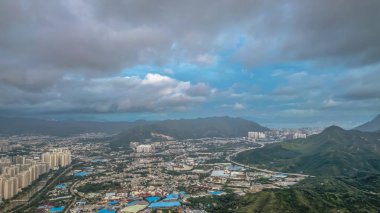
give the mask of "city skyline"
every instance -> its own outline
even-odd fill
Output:
[[[0,27],[2,31],[0,38],[0,116],[29,117],[64,120],[128,121],[141,119],[154,120],[222,116],[242,117],[270,127],[328,126],[333,124],[348,128],[354,127],[380,114],[380,67],[379,63],[380,27],[378,23],[380,2],[372,0],[359,1],[308,1],[292,0],[282,5],[275,1],[232,1],[224,0],[217,3],[201,1],[163,1],[157,6],[148,1],[73,1],[55,2],[1,1],[0,6]]]

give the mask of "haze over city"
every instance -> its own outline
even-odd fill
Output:
[[[276,1],[233,1],[225,0],[217,2],[197,1],[163,1],[154,5],[148,1],[63,1],[59,2],[43,1],[1,1],[0,6],[0,83],[0,112],[1,116],[26,117],[65,120],[157,120],[230,115],[257,121],[272,127],[326,126],[335,124],[350,128],[366,121],[378,114],[380,106],[379,66],[380,46],[379,2],[374,0],[358,1],[309,1],[293,0],[280,4]]]

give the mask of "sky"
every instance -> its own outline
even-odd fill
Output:
[[[256,121],[270,127],[291,127],[339,125],[345,127],[353,127],[374,117],[380,112],[380,0],[290,0],[286,1],[264,0],[221,0],[217,1],[201,0],[160,0],[156,1],[140,0],[67,0],[63,1],[25,0],[2,0],[0,4],[0,116],[33,117],[57,119],[116,121],[144,119],[153,120],[222,116],[240,117]]]

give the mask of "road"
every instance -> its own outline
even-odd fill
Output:
[[[282,142],[280,141],[276,141],[272,142],[257,142],[255,143],[260,145],[260,147],[255,147],[241,150],[226,157],[226,160],[233,164],[246,168],[253,169],[258,171],[267,173],[272,174],[276,174],[280,172],[276,171],[275,171],[264,169],[259,168],[254,166],[242,164],[235,161],[231,160],[231,157],[234,157],[238,155],[239,153],[250,150],[262,148],[267,144]],[[286,174],[294,176],[303,177],[309,177],[309,175],[302,174],[296,173],[286,173]]]
[[[10,211],[11,213],[15,212],[21,208],[27,206],[35,201],[39,196],[40,195],[46,192],[47,189],[54,184],[56,184],[56,181],[69,171],[73,168],[72,167],[77,165],[81,163],[75,163],[77,164],[73,164],[68,167],[53,179],[50,183],[46,185],[31,198],[28,202],[24,204],[19,206],[11,211]]]
[[[67,206],[64,212],[64,213],[68,213],[69,212],[71,207],[76,203],[78,199],[78,195],[74,192],[74,189],[77,183],[79,183],[79,181],[76,181],[70,188],[69,190],[71,195],[75,198],[73,200],[70,204],[70,205]]]

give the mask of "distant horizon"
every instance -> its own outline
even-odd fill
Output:
[[[217,117],[220,118],[222,117],[239,118],[255,122],[263,126],[274,129],[281,128],[326,128],[332,126],[338,126],[345,129],[351,129],[370,121],[379,115],[375,115],[366,120],[367,119],[363,119],[363,122],[354,123],[349,126],[341,125],[339,121],[326,123],[327,122],[314,123],[314,125],[307,123],[298,123],[284,124],[280,122],[271,123],[267,123],[259,121],[260,119],[242,117],[236,116],[224,115],[193,117],[166,118],[148,119],[113,119],[115,120],[109,119],[87,118],[73,117],[69,117],[65,116],[63,118],[51,117],[39,117],[34,115],[32,116],[7,116],[1,115],[0,118],[21,119],[35,119],[48,121],[67,122],[105,122],[103,123],[112,122],[134,122],[143,121],[150,122],[148,121],[158,122],[168,120],[194,119],[201,119]]]

